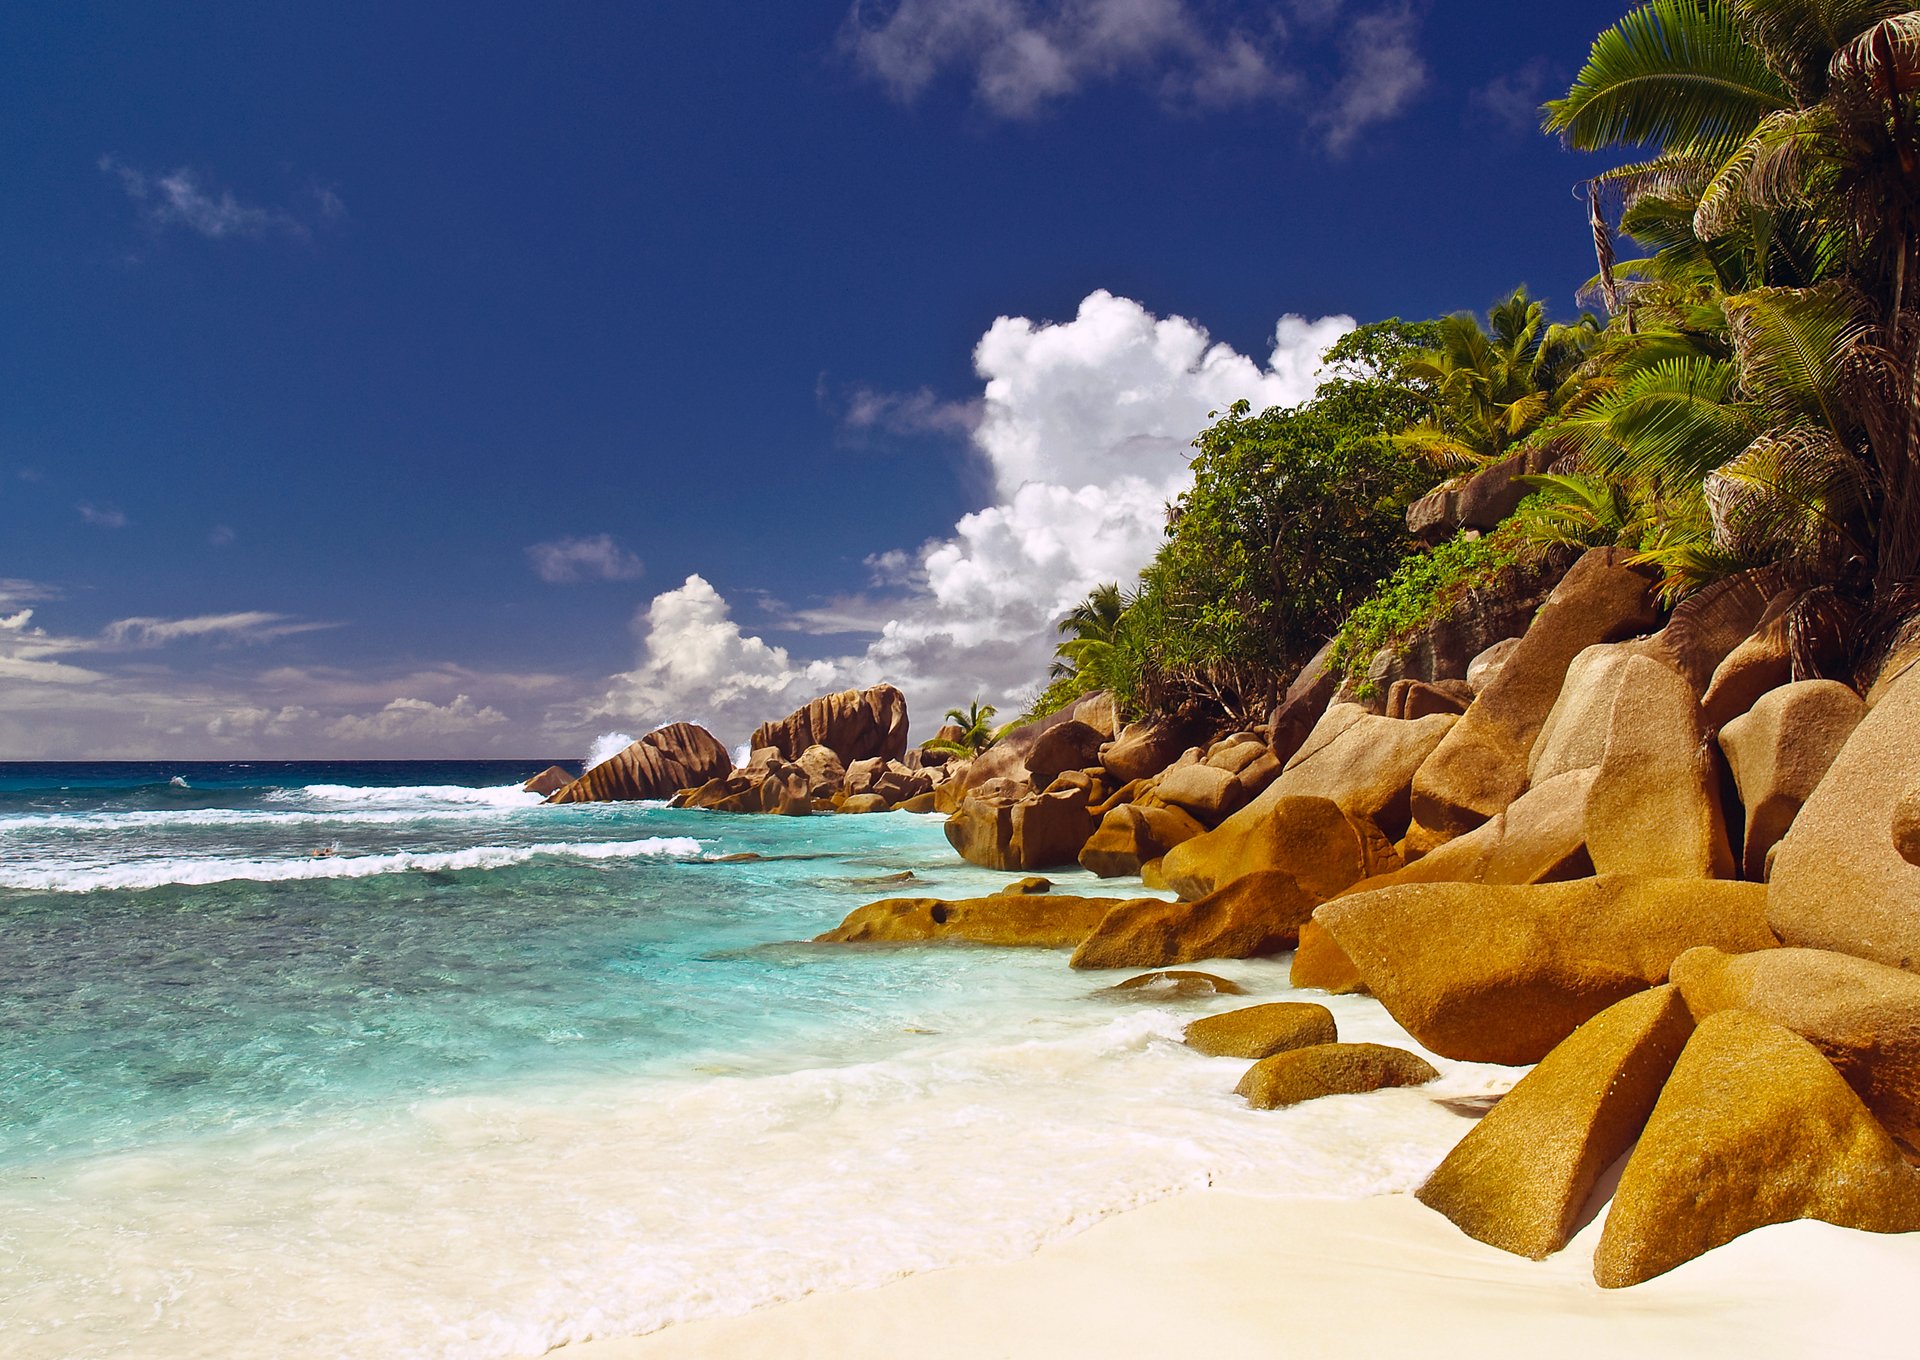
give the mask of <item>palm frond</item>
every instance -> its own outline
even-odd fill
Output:
[[[1756,289],[1725,300],[1729,326],[1745,389],[1782,423],[1815,422],[1843,436],[1854,424],[1842,392],[1842,379],[1851,350],[1869,330],[1856,299],[1840,288],[1830,286],[1813,289]]]
[[[1779,111],[1764,118],[1749,138],[1726,162],[1703,192],[1693,218],[1694,231],[1701,240],[1712,240],[1732,232],[1746,214],[1756,208],[1776,210],[1808,200],[1810,179],[1831,157],[1832,113],[1825,107]]]

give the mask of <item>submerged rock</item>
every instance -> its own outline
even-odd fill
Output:
[[[1049,894],[1006,894],[974,899],[895,898],[867,904],[852,911],[838,927],[815,938],[818,943],[871,943],[964,942],[990,945],[1065,948],[1076,946],[1118,902],[1110,898],[1087,898]]]
[[[1217,995],[1243,995],[1246,989],[1231,980],[1205,972],[1182,970],[1152,972],[1131,978],[1103,990],[1109,994],[1152,993],[1140,999],[1149,1000],[1168,995],[1177,998],[1193,998]]]
[[[1184,1031],[1184,1043],[1209,1056],[1262,1059],[1284,1051],[1337,1042],[1337,1027],[1331,1011],[1318,1003],[1282,1002],[1244,1008],[1194,1021]]]
[[[1415,1086],[1437,1079],[1440,1073],[1423,1058],[1407,1050],[1367,1043],[1327,1043],[1280,1053],[1257,1062],[1242,1078],[1235,1091],[1257,1109],[1276,1109],[1331,1095],[1364,1093],[1387,1088]]]
[[[523,791],[544,796],[551,795],[572,782],[575,777],[563,767],[556,764],[549,767],[526,781],[522,786]]]

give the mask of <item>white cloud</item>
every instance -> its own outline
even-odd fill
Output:
[[[181,618],[131,617],[109,623],[102,631],[102,638],[107,645],[121,647],[153,647],[184,640],[222,636],[232,640],[255,642],[340,626],[332,623],[298,621],[281,614],[259,610]]]
[[[577,537],[569,536],[529,546],[525,551],[534,572],[543,581],[553,584],[572,584],[590,580],[621,581],[636,579],[645,572],[640,558],[619,546],[609,534],[602,534]]]
[[[74,507],[84,523],[98,527],[110,529],[125,528],[130,521],[126,514],[117,508],[101,507],[88,502],[81,502]]]
[[[904,435],[933,434],[964,435],[972,432],[980,419],[980,405],[974,401],[942,401],[928,387],[905,393],[889,393],[862,386],[855,388],[847,399],[842,420],[847,428],[858,431],[875,431]]]
[[[1000,118],[1028,118],[1092,85],[1131,80],[1174,108],[1200,111],[1278,101],[1302,113],[1336,151],[1344,149],[1365,126],[1395,116],[1424,82],[1424,67],[1412,42],[1417,20],[1404,2],[1366,10],[1339,0],[1292,0],[1237,16],[1202,0],[856,0],[841,28],[839,47],[858,69],[901,102],[910,103],[950,72],[970,82],[976,103]]]
[[[760,722],[780,715],[824,690],[847,682],[846,665],[832,661],[799,662],[784,649],[743,633],[720,594],[701,575],[690,575],[681,586],[657,595],[633,620],[641,653],[636,669],[614,678],[605,696],[589,708],[586,717],[651,726],[680,719],[701,722],[717,733],[742,735]]]
[[[31,624],[35,611],[31,608],[22,608],[0,618],[0,686],[9,681],[30,685],[80,686],[92,684],[106,678],[99,672],[56,659],[61,655],[84,650],[89,645],[84,640],[50,635],[45,629]],[[44,598],[27,589],[15,594],[0,588],[0,599]],[[5,587],[34,587],[30,582],[8,581],[0,584]]]
[[[292,213],[243,202],[229,190],[211,188],[197,171],[184,167],[164,172],[146,172],[105,154],[96,162],[101,172],[117,178],[128,197],[139,206],[143,217],[156,228],[178,227],[213,240],[279,234],[303,239],[311,235],[308,225]],[[334,190],[322,188],[314,190],[315,210],[325,222],[343,218],[346,209]]]
[[[346,715],[331,722],[326,729],[328,737],[345,744],[370,743],[385,744],[412,740],[462,737],[507,723],[507,716],[495,707],[478,705],[467,694],[458,694],[449,704],[439,705],[419,698],[396,698],[373,715]]]
[[[823,635],[860,628],[875,635],[864,652],[807,664],[738,627],[720,595],[700,576],[658,597],[636,621],[643,654],[639,668],[618,678],[590,716],[655,722],[678,718],[707,721],[725,741],[829,688],[884,679],[900,684],[923,716],[977,696],[1001,701],[1045,676],[1056,620],[1102,581],[1130,582],[1163,540],[1167,503],[1190,483],[1189,444],[1213,413],[1245,398],[1257,409],[1298,403],[1313,394],[1322,352],[1354,325],[1348,317],[1282,318],[1264,363],[1240,354],[1185,317],[1157,317],[1136,302],[1101,291],[1086,297],[1072,320],[1058,324],[1000,317],[975,348],[975,367],[985,385],[973,441],[996,491],[995,503],[960,518],[951,533],[910,552],[894,548],[869,556],[877,593],[780,614],[782,625]]]

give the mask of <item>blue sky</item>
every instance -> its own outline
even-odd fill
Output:
[[[1045,668],[1047,622],[1091,584],[1136,570],[1185,471],[1180,452],[1210,408],[1297,399],[1342,321],[1476,308],[1523,281],[1565,313],[1593,265],[1573,184],[1592,168],[1531,128],[1533,106],[1564,87],[1620,4],[958,0],[662,3],[10,6],[0,20],[1,193],[0,758],[579,754],[596,735],[700,718],[729,740],[822,689],[886,678],[905,686],[921,726],[975,694],[1008,707]]]

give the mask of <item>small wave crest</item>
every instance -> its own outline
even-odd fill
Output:
[[[476,787],[453,785],[429,785],[392,787],[313,784],[282,791],[282,798],[308,800],[323,804],[386,805],[395,807],[446,805],[516,808],[540,806],[544,800],[540,795],[528,793],[519,785]]]
[[[0,869],[0,887],[37,891],[72,892],[151,889],[169,886],[198,886],[231,881],[276,882],[370,877],[398,873],[500,869],[544,858],[600,861],[642,858],[695,860],[702,855],[702,843],[690,837],[655,837],[632,841],[598,842],[561,842],[523,846],[478,846],[460,850],[298,858],[169,858],[81,867]]]

